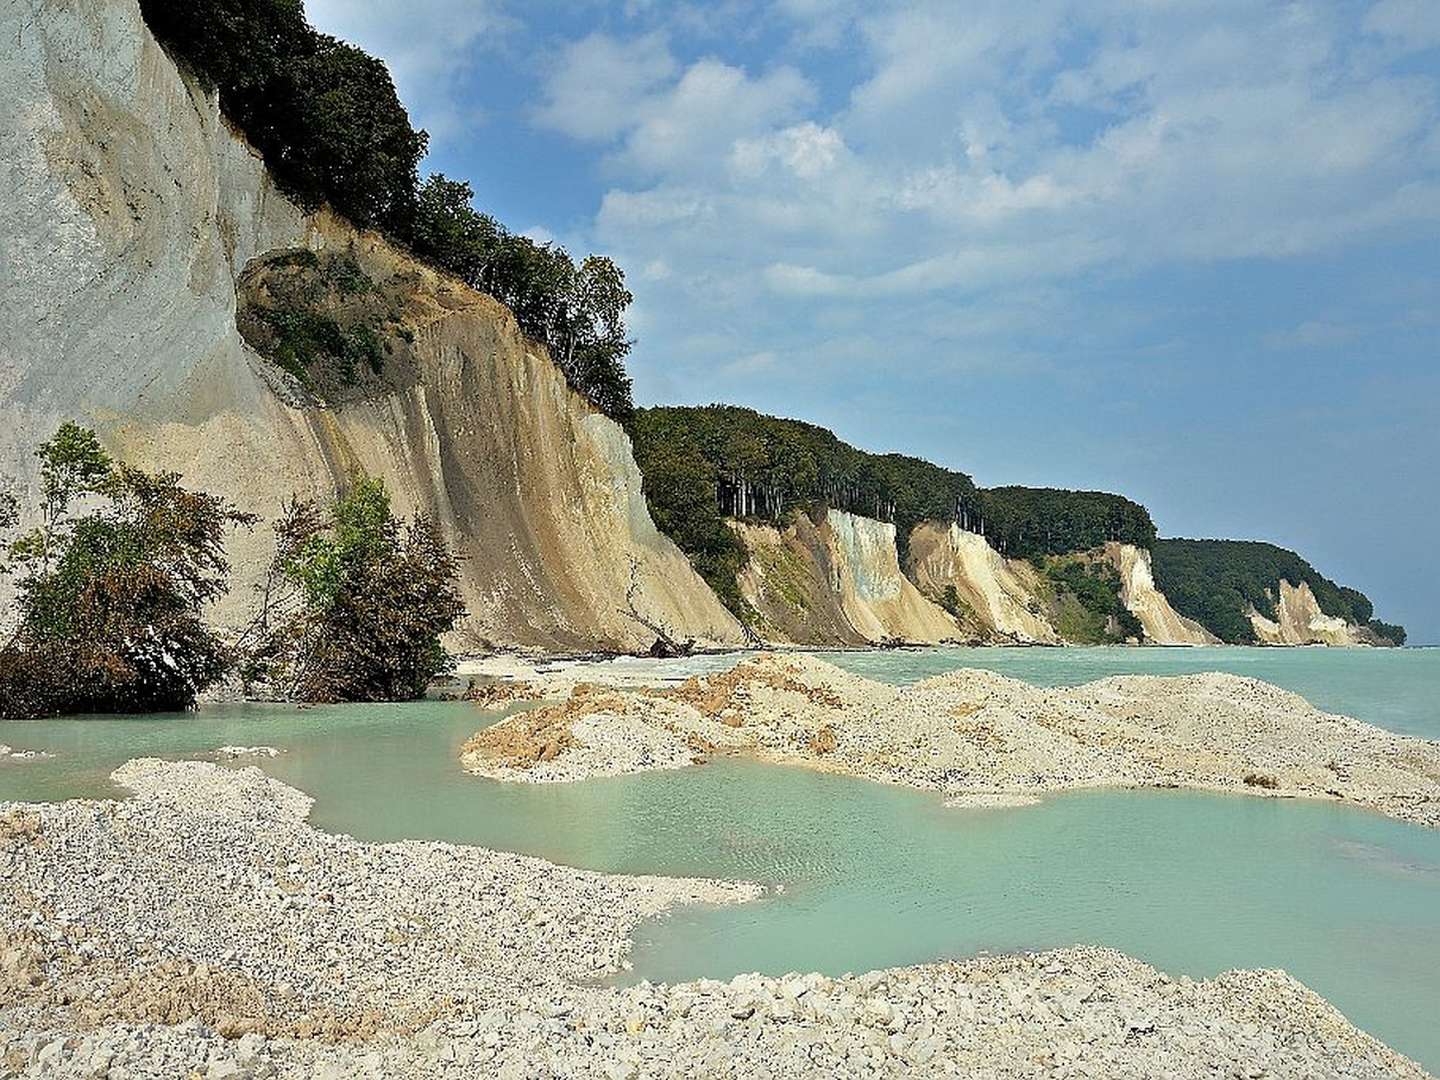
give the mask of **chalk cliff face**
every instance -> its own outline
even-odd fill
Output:
[[[834,541],[835,558],[832,582],[841,599],[841,606],[854,627],[871,640],[891,638],[920,641],[937,641],[956,638],[958,631],[955,621],[936,604],[925,598],[899,568],[894,525],[832,509],[828,511],[827,524]]]
[[[1012,642],[1058,644],[1062,639],[1046,618],[1037,596],[1036,572],[1024,561],[1006,559],[981,536],[956,526],[924,521],[911,532],[908,562],[909,573],[926,596],[943,597],[947,586],[953,586],[971,625],[968,629],[985,639]]]
[[[734,522],[750,553],[749,564],[738,577],[742,594],[764,620],[759,633],[775,642],[814,645],[857,645],[893,639],[931,643],[955,639],[962,634],[954,619],[924,596],[899,569],[893,525],[831,509],[818,524],[800,513],[784,529]]]
[[[0,472],[34,484],[33,446],[69,417],[95,427],[111,451],[139,465],[177,469],[190,486],[221,493],[270,519],[290,495],[329,500],[357,468],[386,478],[398,510],[433,513],[464,560],[462,588],[469,612],[460,643],[562,648],[647,646],[652,636],[621,611],[633,577],[638,612],[679,634],[717,642],[739,642],[739,626],[648,516],[627,436],[575,394],[502,306],[418,265],[381,241],[325,214],[305,216],[276,190],[255,153],[222,120],[216,101],[181,73],[146,30],[134,0],[91,0],[76,4],[35,4],[7,40],[0,84],[0,316],[0,393],[7,421],[0,429]],[[293,246],[350,250],[369,274],[410,283],[406,315],[414,380],[329,407],[307,401],[290,379],[249,348],[236,330],[236,283],[247,265],[266,252]],[[238,584],[219,616],[236,620],[271,543],[264,527],[233,542]]]
[[[761,637],[774,643],[831,646],[862,646],[868,641],[849,621],[832,584],[835,573],[833,550],[827,528],[817,525],[806,515],[799,513],[785,529],[732,520],[731,526],[743,540],[750,558],[736,577],[742,595],[760,617],[756,630]]]
[[[1377,639],[1367,628],[1357,627],[1338,617],[1326,615],[1322,610],[1308,583],[1302,582],[1298,587],[1283,579],[1278,585],[1277,619],[1271,620],[1252,608],[1249,617],[1258,641],[1271,645],[1354,645],[1375,643]]]
[[[1133,545],[1110,542],[1105,545],[1105,554],[1120,576],[1121,584],[1120,597],[1125,606],[1141,622],[1147,643],[1162,645],[1185,645],[1218,644],[1220,640],[1198,623],[1176,612],[1162,592],[1156,587],[1152,574],[1150,553]]]

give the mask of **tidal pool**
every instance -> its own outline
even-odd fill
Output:
[[[1056,797],[1037,807],[992,811],[947,811],[934,796],[841,777],[722,758],[703,768],[552,786],[504,785],[467,776],[456,767],[456,749],[474,729],[499,717],[462,703],[427,702],[401,706],[216,706],[188,716],[70,719],[0,726],[0,742],[53,753],[51,760],[0,763],[0,800],[115,796],[107,774],[134,756],[193,757],[225,744],[271,744],[286,752],[257,764],[315,797],[314,825],[366,839],[433,838],[514,850],[600,870],[751,878],[772,887],[765,901],[741,908],[685,910],[643,926],[637,936],[634,978],[724,977],[745,970],[842,972],[975,954],[1083,943],[1111,945],[1176,974],[1208,976],[1230,967],[1283,967],[1326,996],[1362,1027],[1438,1071],[1440,1063],[1440,833],[1335,805],[1180,792],[1096,792]],[[902,682],[957,666],[985,666],[1037,682],[1076,682],[1122,671],[1238,670],[1299,690],[1325,706],[1416,734],[1439,736],[1440,653],[1432,651],[1189,650],[933,650],[834,656],[853,671]]]

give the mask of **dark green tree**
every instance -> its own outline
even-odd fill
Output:
[[[394,517],[387,492],[379,479],[361,476],[328,514],[309,502],[293,502],[277,526],[277,552],[262,592],[261,610],[246,638],[250,653],[242,671],[248,683],[260,683],[284,697],[317,702],[407,700],[422,696],[433,678],[450,666],[439,637],[451,629],[464,610],[456,585],[458,565],[433,523],[419,516],[404,524]]]
[[[41,449],[41,498],[35,514],[41,524],[12,543],[6,571],[16,576],[19,620],[12,637],[0,650],[0,717],[18,718],[81,712],[131,712],[186,708],[227,670],[230,655],[219,637],[202,621],[203,610],[227,591],[228,568],[222,541],[228,528],[254,522],[221,498],[184,489],[175,473],[152,474],[112,461],[89,430],[67,423]],[[75,515],[71,508],[81,500],[95,508]]]

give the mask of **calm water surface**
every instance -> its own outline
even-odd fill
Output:
[[[1086,793],[1055,798],[1038,807],[988,812],[947,811],[930,795],[811,772],[722,759],[705,768],[553,786],[504,785],[465,776],[454,764],[458,743],[494,716],[458,702],[306,709],[254,705],[213,707],[187,717],[68,720],[0,726],[0,742],[55,753],[49,761],[0,764],[0,800],[112,795],[109,770],[133,756],[188,757],[228,744],[270,744],[287,751],[261,767],[315,796],[314,824],[367,839],[436,838],[528,852],[566,863],[610,871],[747,877],[773,886],[768,899],[743,908],[685,910],[640,928],[635,955],[637,974],[657,979],[814,969],[833,973],[997,951],[1086,943],[1112,945],[1174,973],[1208,976],[1230,967],[1284,967],[1333,1001],[1357,1023],[1440,1072],[1440,834],[1338,806],[1175,792]],[[1440,651],[1200,650],[940,650],[840,654],[831,658],[860,673],[901,683],[961,666],[980,666],[1048,685],[1126,672],[1163,674],[1220,669],[1261,677],[1305,694],[1320,705],[1412,734],[1440,738]]]

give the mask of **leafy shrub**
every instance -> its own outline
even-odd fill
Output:
[[[228,568],[222,545],[226,528],[254,522],[220,498],[183,489],[175,473],[153,475],[111,460],[91,431],[67,422],[36,452],[42,461],[39,526],[12,542],[6,570],[17,575],[19,623],[13,637],[0,648],[0,718],[18,718],[81,712],[134,712],[187,708],[228,669],[230,656],[221,640],[202,622],[201,611],[226,591]],[[82,499],[101,507],[72,517],[71,506]]]
[[[277,551],[262,591],[261,610],[245,638],[249,654],[242,671],[247,684],[259,683],[283,697],[319,702],[404,700],[422,697],[432,678],[448,668],[449,659],[439,640],[464,611],[456,585],[458,565],[431,521],[418,517],[405,524],[394,518],[382,481],[361,476],[328,514],[309,502],[292,503],[277,526]]]
[[[1273,791],[1279,787],[1279,780],[1274,775],[1255,773],[1249,773],[1242,778],[1245,785]]]

